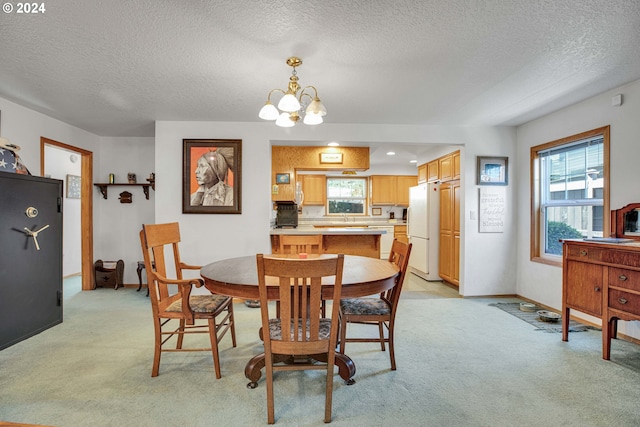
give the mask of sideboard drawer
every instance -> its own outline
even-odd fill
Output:
[[[622,291],[614,289],[609,289],[609,302],[608,307],[621,311],[637,315],[640,315],[640,295]]]
[[[640,291],[640,272],[626,269],[609,267],[608,280],[609,286],[613,286],[637,291]]]
[[[567,249],[568,249],[567,257],[570,259],[585,261],[602,261],[603,254],[603,250],[599,248],[595,248],[587,246],[573,245],[569,245]]]

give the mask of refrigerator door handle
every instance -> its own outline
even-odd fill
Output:
[[[407,231],[407,236],[411,236],[410,225],[411,211],[411,207],[410,205],[407,209],[407,217],[406,221]]]

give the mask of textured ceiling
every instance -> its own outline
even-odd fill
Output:
[[[0,96],[101,136],[154,136],[154,120],[259,121],[257,114],[271,88],[285,88],[291,72],[284,59],[295,54],[305,62],[297,71],[302,85],[315,85],[328,110],[326,123],[430,124],[437,125],[517,125],[640,77],[640,0],[334,0],[314,1],[275,0],[265,1],[237,0],[131,0],[58,0],[46,2],[46,12],[38,14],[1,13],[0,23]]]

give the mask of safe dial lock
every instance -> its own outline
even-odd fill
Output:
[[[28,207],[26,210],[25,214],[30,218],[34,218],[37,217],[38,213],[38,212],[37,208],[33,207]]]

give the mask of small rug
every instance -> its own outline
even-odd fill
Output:
[[[557,323],[545,322],[541,321],[536,311],[540,310],[544,310],[544,308],[536,307],[535,311],[532,312],[520,311],[520,303],[493,303],[488,305],[498,308],[526,322],[535,326],[537,330],[553,333],[557,332],[558,333],[562,332],[562,323],[560,319]],[[572,320],[569,320],[569,332],[583,332],[589,330],[600,330],[591,326],[587,326]]]

